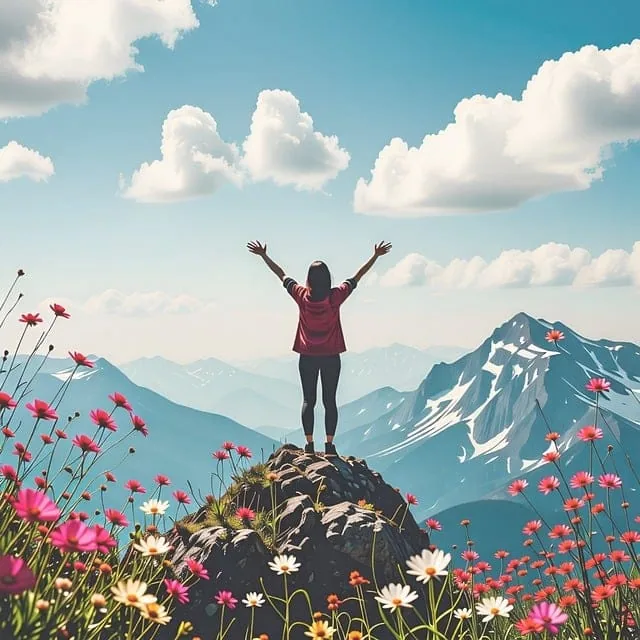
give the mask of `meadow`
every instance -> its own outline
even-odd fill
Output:
[[[493,557],[483,558],[474,551],[473,522],[461,521],[468,542],[465,549],[448,546],[447,532],[434,517],[421,524],[429,533],[430,545],[399,568],[397,583],[379,584],[374,576],[352,570],[348,584],[337,584],[323,602],[311,602],[304,588],[290,588],[302,566],[301,558],[278,552],[280,505],[275,498],[279,477],[264,462],[253,464],[253,453],[241,444],[224,441],[218,450],[207,452],[197,464],[210,464],[212,476],[219,480],[219,492],[200,501],[197,494],[174,489],[170,477],[158,473],[149,489],[136,479],[118,477],[117,467],[102,468],[105,453],[135,446],[142,453],[154,430],[117,390],[87,415],[58,415],[58,409],[75,376],[95,364],[80,352],[69,351],[71,371],[52,398],[32,396],[34,382],[52,350],[48,341],[57,323],[72,321],[68,309],[51,303],[48,316],[24,311],[18,286],[25,273],[19,270],[0,305],[0,329],[18,321],[23,327],[17,346],[3,352],[0,379],[0,638],[23,640],[55,639],[100,640],[163,638],[274,640],[261,631],[261,612],[271,608],[281,621],[280,639],[347,640],[514,640],[518,638],[573,640],[631,640],[639,637],[636,626],[640,618],[640,515],[630,500],[640,483],[634,468],[630,467],[637,486],[625,486],[609,452],[619,444],[599,418],[599,398],[609,390],[609,381],[595,377],[585,385],[594,398],[593,424],[582,427],[577,436],[589,451],[589,467],[565,477],[560,462],[560,450],[551,446],[543,456],[550,472],[534,487],[524,478],[515,478],[507,492],[535,509],[528,496],[536,491],[559,503],[564,518],[552,522],[543,516],[522,524],[521,548],[496,549]],[[195,628],[186,614],[191,594],[201,581],[214,581],[211,569],[195,561],[188,562],[188,575],[177,574],[171,560],[176,528],[189,521],[178,517],[196,506],[207,509],[212,523],[230,530],[255,529],[273,551],[273,559],[264,566],[264,573],[280,576],[282,591],[269,593],[260,582],[248,593],[232,593],[225,584],[214,585],[216,613],[207,629]],[[249,474],[271,489],[272,502],[258,511],[240,503],[233,485]],[[110,504],[110,487],[118,483],[125,486],[129,497],[122,503]],[[307,619],[291,619],[292,601],[303,600],[309,609]],[[234,624],[234,613],[242,606],[250,610],[250,623],[245,629]],[[363,602],[376,602],[378,617],[372,620]],[[546,339],[557,344],[563,340],[562,332],[551,330]],[[555,444],[561,435],[548,429],[546,444]],[[606,550],[596,549],[593,538],[596,534],[606,542]],[[361,615],[346,613],[345,603],[355,603]],[[405,515],[418,499],[407,493]],[[28,410],[31,421],[18,420],[20,407]],[[414,606],[417,600],[429,603],[424,611]],[[407,621],[408,610],[419,623]]]

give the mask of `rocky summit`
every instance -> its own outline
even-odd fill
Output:
[[[220,627],[220,610],[213,597],[221,590],[230,590],[239,601],[232,613],[235,619],[228,638],[243,638],[252,612],[240,602],[247,592],[258,592],[283,597],[283,577],[270,569],[268,564],[277,555],[294,555],[301,568],[287,577],[288,593],[303,588],[309,595],[311,608],[302,594],[296,595],[291,602],[290,620],[311,623],[313,611],[327,611],[327,596],[335,594],[342,600],[356,593],[349,583],[351,572],[357,571],[371,583],[364,585],[365,592],[395,582],[403,582],[397,566],[406,571],[405,561],[429,546],[428,536],[417,524],[400,492],[386,484],[380,474],[369,469],[365,461],[358,458],[309,454],[292,445],[284,445],[272,454],[267,461],[237,473],[231,486],[218,498],[208,496],[202,508],[178,522],[170,535],[174,548],[171,560],[177,578],[183,580],[189,576],[188,559],[196,560],[208,570],[210,580],[200,580],[190,588],[190,600],[180,618],[190,621],[198,634],[208,638]],[[266,602],[255,614],[254,637],[265,632],[273,638],[282,635],[282,621]],[[379,620],[378,606],[371,593],[366,595],[370,620]],[[348,600],[339,607],[354,616],[361,616],[358,604]],[[419,609],[424,612],[426,604],[415,601]],[[411,579],[422,598],[423,590]],[[229,621],[231,612],[225,611],[225,620]],[[407,619],[418,624],[410,612]]]

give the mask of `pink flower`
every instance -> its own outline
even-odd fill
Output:
[[[558,524],[553,526],[551,530],[548,534],[549,537],[554,539],[557,538],[561,538],[569,536],[572,532],[571,528],[567,525],[563,524]]]
[[[15,433],[9,428],[10,427],[4,426],[1,431],[3,435],[7,438],[11,438],[15,437]]]
[[[105,479],[108,482],[116,482],[116,478],[112,472],[108,471],[104,473]]]
[[[560,454],[559,451],[555,450],[550,450],[552,451],[545,452],[542,456],[543,460],[544,460],[551,463],[555,462],[560,458]]]
[[[34,327],[39,323],[43,323],[43,319],[41,318],[39,313],[28,313],[26,314],[22,314],[19,320],[19,322],[25,323],[27,326]]]
[[[129,524],[124,514],[115,509],[109,508],[105,510],[105,516],[108,521],[113,525],[125,527]]]
[[[33,455],[26,449],[25,445],[17,441],[14,445],[13,455],[15,455],[26,462],[30,461]]]
[[[606,392],[610,390],[611,384],[610,382],[603,378],[591,378],[585,386],[586,390],[598,393]]]
[[[560,482],[558,478],[554,476],[548,476],[540,480],[538,486],[538,490],[545,495],[547,495],[560,487]]]
[[[441,531],[442,527],[439,521],[433,518],[428,518],[425,523],[430,530]]]
[[[117,431],[117,426],[114,419],[110,416],[108,412],[102,409],[95,409],[90,412],[90,417],[93,423],[100,427],[114,432]]]
[[[53,443],[53,439],[47,434],[41,434],[40,437],[42,441],[45,445],[49,445]]]
[[[409,505],[417,505],[418,503],[416,496],[410,493],[407,493],[405,497],[406,497],[406,500]]]
[[[132,412],[132,408],[127,399],[124,395],[118,392],[114,392],[113,394],[109,395],[109,399],[113,402],[116,407],[122,408],[129,412]]]
[[[110,549],[114,548],[117,543],[111,536],[108,531],[99,524],[94,524],[93,528],[95,536],[95,542],[99,553],[105,554],[109,553]]]
[[[539,519],[535,521],[530,521],[526,523],[522,530],[523,534],[529,536],[540,530],[542,527],[542,523]]]
[[[179,602],[183,604],[189,602],[188,588],[181,583],[177,580],[173,579],[165,579],[164,581],[165,587],[169,595],[173,597]]]
[[[575,497],[568,497],[564,502],[564,511],[576,511],[585,505],[585,501],[583,499]]]
[[[591,425],[581,428],[577,433],[577,437],[581,440],[585,442],[593,441],[597,439],[603,439],[603,431],[599,428]]]
[[[583,471],[579,471],[572,476],[570,480],[570,488],[577,489],[584,488],[593,483],[594,479],[592,475],[587,472]]]
[[[46,401],[35,399],[32,403],[28,403],[25,405],[27,410],[29,410],[34,418],[44,420],[57,420],[58,416],[56,412]]]
[[[529,614],[530,619],[543,626],[544,629],[555,635],[559,632],[559,626],[565,623],[568,617],[557,604],[546,602],[541,602],[533,607]]]
[[[232,443],[233,442],[227,441],[222,444],[222,449],[223,449],[228,452],[233,450],[237,447]]]
[[[234,609],[238,601],[238,600],[234,598],[232,592],[223,590],[221,590],[216,594],[215,599],[218,604],[222,606],[226,607],[230,609]]]
[[[620,540],[625,543],[630,545],[640,543],[640,533],[633,531],[626,531],[621,534]]]
[[[72,441],[73,445],[79,448],[85,453],[99,453],[101,450],[98,444],[91,438],[87,435],[76,435]]]
[[[17,406],[17,404],[9,394],[0,390],[0,410],[5,409],[11,409]]]
[[[141,433],[145,438],[148,434],[148,429],[144,420],[140,417],[131,413],[132,426],[133,424],[133,429]]]
[[[247,507],[241,507],[237,509],[235,516],[244,521],[251,521],[255,519],[255,512],[251,509]]]
[[[69,351],[69,356],[73,359],[77,366],[83,366],[89,368],[94,368],[94,362],[88,360],[86,356],[79,352],[73,352]]]
[[[209,580],[208,570],[205,569],[202,564],[192,559],[187,559],[186,563],[188,568],[192,574],[201,579]]]
[[[19,594],[34,587],[36,583],[36,576],[21,558],[9,555],[4,555],[0,557],[0,593],[13,594]]]
[[[51,534],[51,544],[65,553],[97,551],[98,547],[96,539],[96,531],[89,527],[79,520],[69,520],[53,530]]]
[[[236,446],[236,450],[239,456],[245,458],[251,458],[252,454],[249,448],[245,446],[241,445]]]
[[[61,317],[66,319],[70,319],[70,314],[66,311],[65,307],[57,303],[49,304],[49,308],[52,310],[56,317]]]
[[[508,487],[507,492],[512,496],[516,496],[519,494],[521,494],[528,485],[528,481],[525,479],[517,479],[512,482]]]
[[[154,478],[154,482],[160,486],[168,486],[172,483],[170,483],[170,479],[166,476],[161,474],[159,474]]]
[[[3,464],[5,465],[0,466],[0,475],[1,475],[8,480],[14,481],[17,480],[17,472],[14,467],[8,464]]]
[[[146,489],[141,485],[141,483],[134,479],[130,479],[125,483],[124,487],[132,492],[130,493],[142,493],[142,494],[146,493]]]
[[[183,504],[190,504],[190,499],[186,492],[179,490],[175,490],[172,495],[176,499],[178,503]]]
[[[229,454],[224,450],[220,450],[213,453],[212,456],[219,461],[222,461],[230,458]]]
[[[599,476],[599,487],[607,489],[616,489],[622,487],[622,480],[616,475],[612,473],[607,473]]]
[[[31,522],[56,522],[62,513],[55,503],[50,498],[40,491],[27,488],[19,491],[13,505],[17,515],[24,520]]]

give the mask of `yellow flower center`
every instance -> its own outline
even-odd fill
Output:
[[[491,607],[490,613],[495,616],[496,615],[500,612],[499,608],[495,607],[493,607],[492,609]]]
[[[148,552],[151,554],[155,554],[159,552],[158,551],[157,547],[153,546],[149,546],[148,548]]]
[[[433,567],[427,567],[425,570],[425,574],[431,576],[435,575],[437,573],[435,568]]]
[[[127,601],[133,604],[138,602],[139,600],[137,594],[133,593],[129,593],[126,597]]]
[[[289,566],[287,565],[281,565],[281,571],[286,572],[290,571],[289,570]]]
[[[393,598],[391,601],[393,605],[398,606],[402,603],[402,599],[400,598]]]

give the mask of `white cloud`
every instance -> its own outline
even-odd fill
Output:
[[[191,199],[212,193],[225,183],[242,185],[243,175],[238,167],[239,155],[236,145],[224,142],[219,135],[216,122],[210,114],[197,107],[186,105],[169,112],[163,124],[161,150],[162,159],[142,164],[134,174],[128,187],[121,177],[121,190],[124,197],[147,203],[172,202]]]
[[[133,44],[143,38],[158,37],[166,47],[172,48],[182,34],[199,26],[190,0],[1,0],[0,5],[0,118],[42,114],[59,103],[83,103],[88,86],[98,80],[110,80],[131,71],[143,71],[143,67],[136,61],[138,51]]]
[[[506,250],[489,263],[478,255],[468,259],[455,259],[444,266],[417,253],[409,254],[382,275],[375,275],[375,281],[382,286],[394,287],[423,285],[439,289],[468,289],[517,288],[553,286],[640,286],[640,241],[636,241],[630,253],[621,249],[609,250],[595,258],[584,248],[571,248],[566,244],[550,243],[544,244],[533,250]]]
[[[492,97],[477,95],[460,101],[454,111],[454,122],[436,134],[425,136],[420,147],[410,147],[403,139],[395,138],[379,153],[369,181],[360,178],[355,189],[354,208],[359,213],[417,216],[475,212],[513,208],[530,199],[556,192],[586,189],[604,174],[604,162],[611,154],[611,145],[640,140],[640,39],[603,51],[592,45],[564,55],[557,61],[546,61],[529,81],[519,100],[503,94]]]
[[[114,289],[109,289],[100,294],[91,297],[81,306],[86,313],[118,315],[132,317],[159,315],[189,314],[214,305],[207,303],[185,294],[174,296],[159,291],[151,292],[137,292],[126,294]]]
[[[51,159],[42,155],[38,152],[23,146],[15,141],[11,141],[4,147],[0,148],[0,183],[7,182],[18,178],[25,177],[37,182],[46,181],[54,174],[54,165]]]
[[[243,144],[244,155],[243,162],[255,181],[273,180],[277,185],[291,185],[300,190],[319,190],[349,165],[350,154],[341,147],[337,136],[327,136],[314,130],[313,120],[309,114],[301,111],[298,99],[291,92],[279,90],[265,90],[259,94],[248,137]]]

